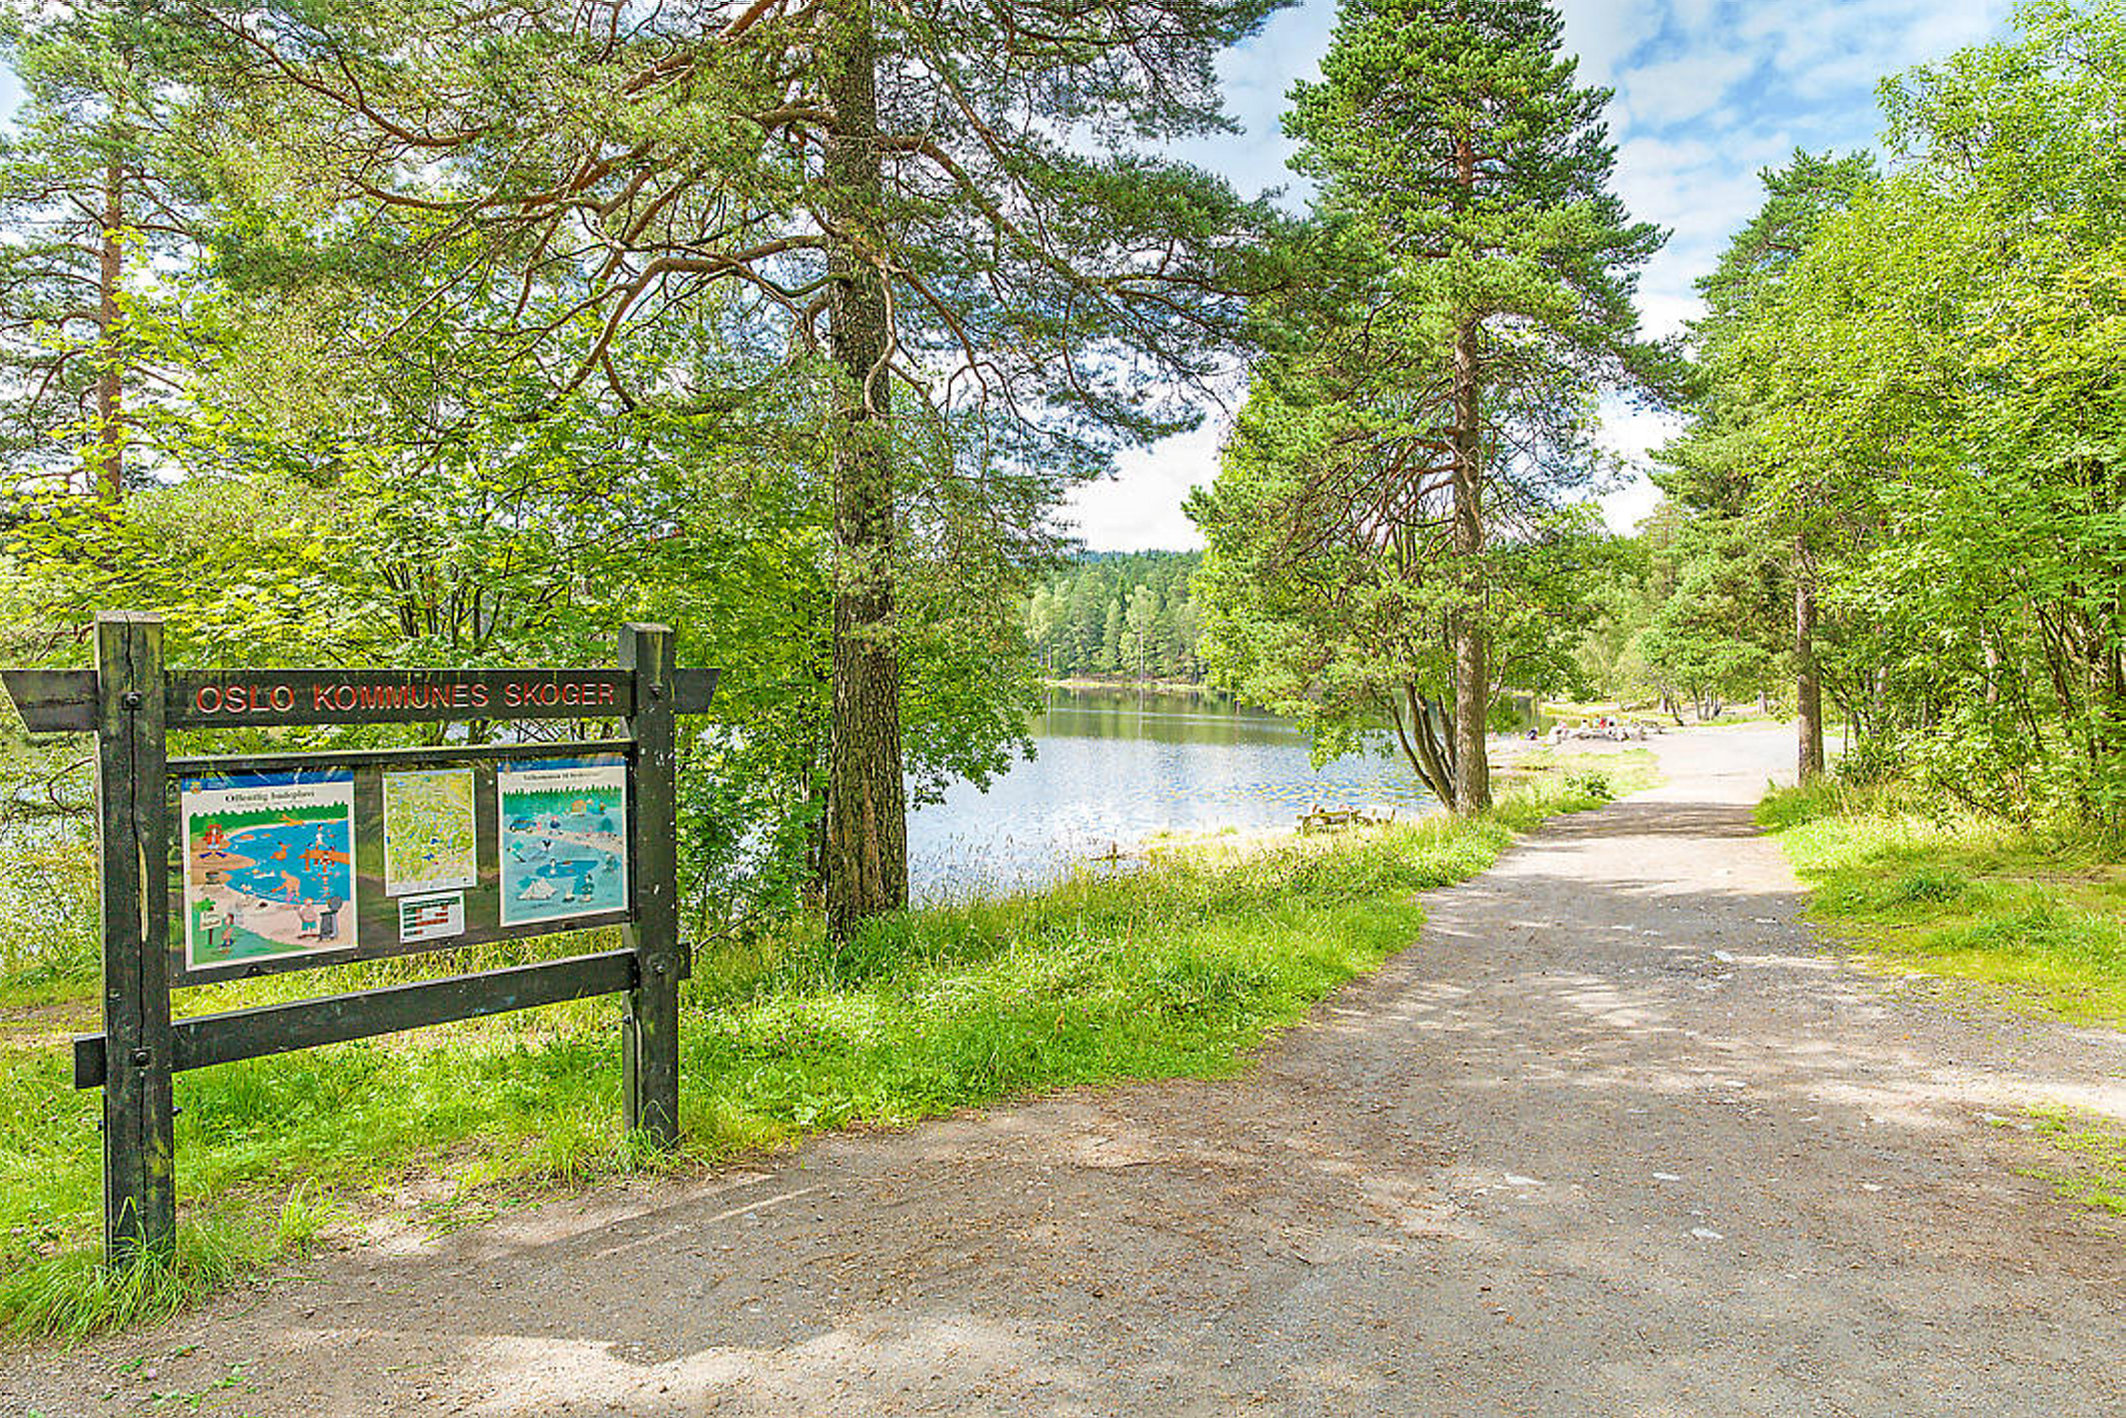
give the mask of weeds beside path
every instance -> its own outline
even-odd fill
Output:
[[[2126,1412],[2126,1250],[2108,1213],[2064,1203],[2015,1169],[2045,1145],[2011,1123],[2043,1099],[2126,1114],[2126,1046],[2114,1032],[1955,1013],[1837,967],[1800,926],[1800,887],[1750,815],[1784,735],[1671,734],[1658,746],[1669,784],[1599,811],[1553,820],[1477,878],[1426,894],[1421,941],[1343,987],[1256,1054],[1245,1076],[1070,1089],[889,1132],[842,1131],[713,1177],[628,1181],[437,1237],[382,1241],[144,1333],[0,1360],[0,1393],[68,1415],[130,1411],[149,1400],[139,1364],[189,1395],[243,1367],[244,1412],[311,1415],[871,1414],[1122,1413],[1864,1415],[2050,1415]]]
[[[1903,968],[1979,982],[2016,1003],[2080,1023],[2126,1024],[2126,866],[2088,841],[2048,838],[2039,833],[1961,814],[1923,811],[1891,789],[1857,790],[1826,783],[1771,793],[1759,807],[1758,819],[1774,832],[1812,893],[1812,912],[1841,938]]]
[[[2114,1028],[2126,1023],[2126,867],[2099,844],[1967,815],[1940,803],[1920,804],[1894,783],[1859,789],[1830,781],[1770,792],[1757,809],[1810,889],[1810,912],[1836,943],[1857,952],[1870,967],[1895,975],[1935,978],[1980,1010],[2005,1009]],[[2126,1215],[2126,1118],[2047,1101],[2003,1125],[2033,1131],[2053,1144],[2053,1155],[2026,1168],[2067,1196]]]

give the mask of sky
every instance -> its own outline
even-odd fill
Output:
[[[1666,227],[1672,237],[1640,276],[1641,327],[1653,337],[1675,333],[1701,309],[1692,285],[1761,202],[1760,170],[1782,165],[1797,146],[1816,151],[1875,147],[1881,125],[1875,90],[1879,79],[2003,33],[2008,0],[1564,0],[1565,48],[1579,56],[1581,81],[1616,89],[1607,119],[1618,150],[1615,188],[1634,217]],[[1220,172],[1245,193],[1292,183],[1285,163],[1292,149],[1278,127],[1292,82],[1315,75],[1335,18],[1334,0],[1302,0],[1221,61],[1227,108],[1245,131],[1176,154]],[[1179,505],[1191,487],[1211,483],[1231,412],[1212,409],[1200,429],[1121,456],[1116,477],[1078,489],[1066,512],[1078,535],[1094,550],[1181,549],[1202,545]],[[1674,427],[1666,417],[1607,405],[1604,442],[1635,465]],[[1642,475],[1602,499],[1610,525],[1625,532],[1651,509],[1658,495]]]

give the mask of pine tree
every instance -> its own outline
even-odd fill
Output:
[[[1484,726],[1494,687],[1486,546],[1590,471],[1592,399],[1602,388],[1647,389],[1662,378],[1664,361],[1638,338],[1632,299],[1637,269],[1664,240],[1656,227],[1631,221],[1609,187],[1615,156],[1602,115],[1610,92],[1576,84],[1576,60],[1560,55],[1562,20],[1544,0],[1344,0],[1319,81],[1299,84],[1286,127],[1301,145],[1293,166],[1318,184],[1317,213],[1356,256],[1357,299],[1318,333],[1307,370],[1272,374],[1258,389],[1306,405],[1340,406],[1341,427],[1302,499],[1363,524],[1386,555],[1445,561],[1451,568],[1451,773],[1456,810],[1479,811],[1490,802]],[[1425,538],[1445,525],[1442,546]]]
[[[168,76],[186,44],[183,30],[145,0],[95,0],[61,7],[11,0],[0,8],[0,57],[21,81],[25,100],[0,148],[0,217],[12,239],[0,247],[0,363],[7,385],[0,411],[0,449],[16,479],[48,479],[116,504],[127,486],[126,451],[148,409],[174,386],[157,346],[174,308],[167,289],[157,297],[142,274],[156,261],[195,251],[196,193],[182,170],[181,134],[172,131]]]
[[[495,328],[491,347],[628,411],[653,403],[712,412],[729,391],[635,386],[614,349],[713,315],[742,331],[752,353],[781,344],[827,376],[826,445],[832,484],[834,680],[825,853],[829,926],[838,933],[907,899],[895,570],[924,429],[977,430],[981,468],[954,467],[1036,551],[1045,544],[1044,514],[1071,480],[1096,472],[1118,442],[1159,436],[1196,419],[1174,382],[1138,378],[1138,358],[1181,380],[1211,373],[1266,276],[1258,259],[1275,216],[1202,172],[1143,153],[1221,127],[1212,56],[1259,27],[1276,0],[1138,0],[1118,6],[1027,0],[991,7],[757,0],[642,7],[611,0],[531,0],[474,9],[435,0],[183,0],[244,72],[254,101],[230,131],[286,135],[256,196],[261,233],[305,209],[310,229],[347,235],[334,259],[282,264],[359,271],[396,252],[443,253],[442,276],[409,307],[459,304],[469,291],[522,290],[521,314]]]

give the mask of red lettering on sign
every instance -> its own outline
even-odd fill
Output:
[[[273,708],[284,713],[293,710],[296,700],[294,689],[287,685],[278,685],[273,687],[271,697]]]
[[[489,701],[488,690],[483,684],[475,683],[470,686],[470,702],[473,707],[485,707]]]
[[[218,686],[204,685],[199,688],[195,696],[195,709],[202,714],[212,714],[222,712],[222,696]],[[208,702],[211,695],[212,703]]]
[[[599,686],[599,704],[611,704],[615,702],[615,686],[609,683]]]

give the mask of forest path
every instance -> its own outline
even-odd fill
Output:
[[[2126,1415],[2126,1250],[2117,1221],[2064,1202],[2016,1170],[2043,1162],[2034,1137],[1985,1118],[2054,1099],[2126,1114],[2126,1036],[2013,1019],[1842,968],[1810,943],[1794,878],[1749,811],[1791,741],[1781,732],[1719,729],[1662,740],[1667,786],[1546,828],[1477,880],[1432,894],[1423,940],[1267,1047],[1244,1078],[1073,1091],[886,1134],[835,1134],[743,1173],[598,1191],[437,1240],[372,1246],[123,1342],[0,1358],[0,1412],[138,1412],[149,1392],[197,1392],[243,1363],[245,1383],[208,1394],[209,1411],[279,1415],[852,1414],[1971,1415]],[[115,1366],[192,1345],[149,1381]]]

